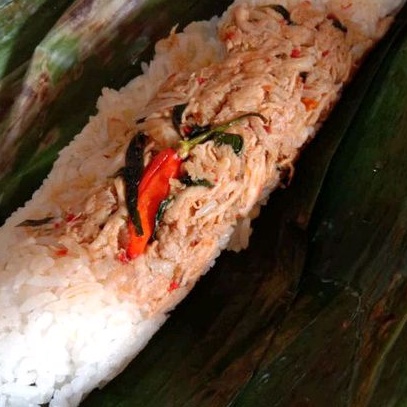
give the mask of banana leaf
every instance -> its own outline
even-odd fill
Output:
[[[175,311],[167,323],[123,373],[103,389],[95,391],[81,404],[85,407],[130,406],[331,406],[403,406],[407,400],[406,303],[406,181],[403,173],[407,143],[406,121],[407,13],[405,9],[387,37],[365,62],[365,66],[345,93],[330,119],[298,163],[296,177],[289,189],[276,192],[256,222],[250,248],[241,254],[223,253],[214,268]],[[151,57],[151,45],[177,22],[183,26],[191,20],[206,18],[225,9],[229,1],[214,3],[202,0],[195,2],[146,1],[142,9],[132,10],[123,21],[119,32],[101,43],[95,42],[93,51],[58,73],[55,93],[44,105],[44,114],[33,114],[28,131],[21,133],[23,141],[15,155],[16,159],[0,181],[0,214],[3,218],[24,201],[41,182],[58,152],[86,122],[102,86],[119,87],[139,72],[139,62]],[[56,41],[58,51],[70,59],[72,47],[61,48]],[[78,62],[82,65],[79,73],[75,69]],[[13,80],[9,80],[9,89],[13,90]]]
[[[115,32],[122,23],[138,11],[137,2],[127,2],[121,1],[107,2],[84,0],[77,0],[64,14],[58,22],[42,41],[37,46],[34,54],[31,59],[19,93],[16,97],[0,127],[1,140],[0,155],[2,159],[0,163],[0,171],[5,178],[13,169],[14,173],[30,159],[37,162],[42,160],[35,154],[54,144],[59,138],[57,134],[47,134],[48,130],[45,126],[43,113],[62,91],[69,94],[71,89],[70,84],[74,83],[76,78],[82,76],[81,71],[84,63],[91,55],[105,51],[102,57],[106,59],[110,57],[103,45],[111,38],[117,37]],[[106,18],[106,16],[115,16],[115,18]],[[11,184],[8,180],[2,184]]]
[[[58,18],[65,10],[73,0],[13,0],[4,1],[0,1],[0,79],[10,73],[31,58],[32,53],[37,45],[45,36]]]
[[[23,87],[23,80],[29,65],[29,61],[37,45],[45,36],[60,16],[74,0],[60,0],[56,1],[40,0],[12,0],[0,2],[0,123],[4,122],[4,120]]]

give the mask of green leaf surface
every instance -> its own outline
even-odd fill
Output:
[[[10,73],[31,58],[31,56],[35,48],[48,32],[60,16],[74,0],[11,0],[0,2],[0,79]]]
[[[233,150],[236,155],[238,155],[241,153],[244,143],[243,137],[238,134],[231,133],[227,133],[223,132],[224,133],[215,133],[214,139],[216,145],[229,145]]]
[[[201,281],[142,352],[117,378],[100,390],[96,390],[82,403],[83,407],[131,407],[226,406],[247,407],[404,406],[407,402],[407,232],[407,179],[404,175],[407,147],[407,9],[403,10],[387,37],[370,56],[315,140],[301,156],[291,187],[274,193],[255,224],[249,249],[239,254],[223,253],[215,266]],[[41,182],[58,152],[86,122],[102,86],[119,87],[140,71],[138,61],[151,57],[151,45],[177,22],[183,26],[191,20],[207,18],[222,11],[230,2],[220,2],[215,8],[209,0],[182,2],[149,0],[143,9],[129,12],[118,35],[99,45],[84,59],[80,41],[67,36],[66,47],[56,47],[62,55],[81,67],[74,79],[65,82],[64,70],[53,69],[56,82],[63,81],[55,99],[49,102],[24,135],[12,171],[0,180],[0,210],[3,218],[24,201]],[[23,76],[15,70],[5,81],[11,94]],[[66,24],[73,24],[72,18],[87,2],[77,2],[65,19]],[[57,41],[58,36],[49,36],[46,41]]]

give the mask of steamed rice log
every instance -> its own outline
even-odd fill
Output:
[[[201,275],[208,270],[223,248],[238,250],[247,246],[250,233],[250,220],[257,215],[260,205],[272,190],[289,182],[299,150],[312,138],[365,54],[384,33],[391,22],[389,15],[401,3],[396,1],[316,1],[285,1],[277,7],[264,1],[236,2],[221,19],[191,24],[183,33],[171,35],[157,44],[155,58],[142,75],[119,91],[105,89],[98,103],[99,112],[67,148],[63,150],[51,173],[33,199],[11,216],[1,230],[0,271],[0,406],[34,405],[77,406],[85,394],[107,382],[120,372],[164,322],[169,312],[192,288]],[[228,134],[239,135],[243,143],[240,153],[227,143],[219,143],[213,138],[192,148],[182,166],[182,173],[191,180],[206,180],[206,184],[188,186],[176,177],[169,182],[171,199],[159,223],[155,240],[148,245],[144,254],[131,259],[126,254],[128,215],[125,180],[117,174],[125,164],[126,151],[135,134],[142,133],[147,137],[143,160],[146,166],[161,151],[169,147],[177,148],[193,129],[219,126],[243,116],[228,128]],[[174,111],[181,112],[174,125]]]

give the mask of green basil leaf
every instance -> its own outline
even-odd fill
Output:
[[[55,218],[53,217],[44,217],[46,218],[38,219],[28,219],[15,226],[19,227],[36,227],[48,224]]]
[[[144,167],[144,152],[146,141],[146,137],[143,133],[139,132],[133,138],[129,144],[126,154],[125,163],[127,165],[118,172],[124,179],[126,187],[126,204],[129,214],[138,236],[142,236],[144,234],[140,217],[137,207],[138,190],[138,186],[140,182]]]
[[[274,4],[269,6],[271,8],[278,13],[286,20],[289,25],[294,24],[294,23],[291,19],[289,11],[284,7],[281,5]]]
[[[214,187],[214,184],[213,184],[208,180],[204,178],[201,178],[193,179],[188,175],[187,175],[179,179],[180,182],[188,187],[197,186],[202,186],[210,188]]]
[[[211,126],[209,125],[201,126],[194,124],[196,125],[190,126],[190,131],[187,138],[192,139],[210,130],[211,128]]]
[[[243,147],[244,142],[243,137],[237,134],[229,133],[215,133],[214,138],[215,144],[218,145],[230,145],[236,155],[240,154]]]
[[[154,230],[152,235],[151,240],[156,240],[156,234],[160,223],[163,217],[165,211],[169,204],[174,198],[171,196],[161,201],[161,202],[159,206],[155,217],[154,226]]]
[[[184,112],[187,106],[187,104],[181,104],[173,107],[172,116],[172,123],[174,127],[180,135],[180,124],[181,126],[183,112]]]
[[[334,18],[333,17],[332,22],[333,26],[341,31],[345,33],[348,31],[346,26],[341,23],[338,19]]]

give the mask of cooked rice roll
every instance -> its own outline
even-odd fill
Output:
[[[277,6],[265,1],[237,1],[219,18],[191,24],[181,33],[172,32],[169,37],[157,43],[155,60],[144,66],[144,73],[119,91],[104,89],[98,103],[98,113],[61,153],[47,179],[29,202],[10,217],[0,231],[0,406],[40,405],[48,403],[52,406],[77,406],[86,394],[115,377],[144,346],[165,321],[171,311],[187,294],[224,249],[240,250],[248,245],[251,219],[255,217],[271,191],[288,183],[294,172],[294,163],[302,147],[311,140],[366,54],[387,30],[402,0],[343,0],[283,1]],[[174,165],[164,181],[154,177],[163,171],[165,160],[174,160]]]

